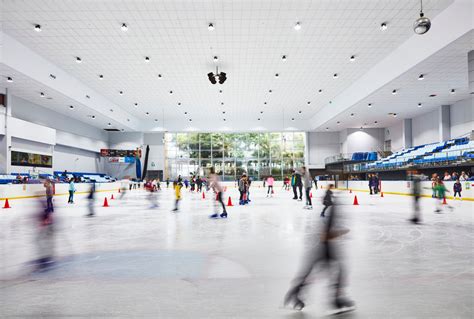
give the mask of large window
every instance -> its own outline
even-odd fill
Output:
[[[178,176],[189,176],[193,174],[208,176],[211,167],[227,181],[232,181],[244,173],[248,175],[254,180],[259,180],[271,174],[278,180],[290,175],[293,168],[301,167],[304,162],[304,150],[305,144],[304,133],[299,132],[272,133],[165,133],[165,177],[174,178]]]

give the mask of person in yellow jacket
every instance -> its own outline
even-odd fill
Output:
[[[173,182],[173,186],[175,193],[175,208],[171,211],[176,212],[180,211],[179,210],[179,202],[181,199],[181,190],[183,186],[183,185],[180,180]]]

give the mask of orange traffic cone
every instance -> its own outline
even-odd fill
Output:
[[[103,207],[109,207],[107,199],[107,197],[105,197],[104,200]]]
[[[202,199],[203,199],[207,198],[205,197],[205,193],[203,190],[202,195]]]
[[[381,196],[379,197],[384,197],[383,191],[382,193],[381,191]]]
[[[351,190],[350,188],[349,193],[352,193],[352,189]]]
[[[232,201],[230,196],[229,195],[227,206],[233,206]]]
[[[216,197],[215,200],[218,201],[219,197],[218,193],[216,193]]]
[[[310,198],[312,198],[312,192],[310,192]]]
[[[358,200],[356,195],[355,194],[353,205],[359,205]]]
[[[5,203],[3,208],[6,209],[11,208],[9,204],[8,198],[6,198]]]
[[[446,197],[444,197],[443,200],[442,204],[445,205],[447,205]],[[8,200],[7,201],[8,203]]]
[[[120,187],[118,190],[118,193],[122,192],[121,191]]]
[[[114,195],[112,193],[111,198],[111,200],[114,200]]]

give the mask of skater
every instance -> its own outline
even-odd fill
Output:
[[[43,186],[45,187],[46,197],[46,212],[49,213],[50,213],[54,212],[53,201],[53,187],[52,182],[48,179],[46,179]]]
[[[300,173],[295,170],[294,169],[292,175],[291,179],[291,183],[293,190],[294,195],[293,199],[296,200],[302,200],[302,184],[301,177]],[[297,190],[299,190],[299,197],[298,199]]]
[[[184,180],[185,189],[186,188],[187,190],[189,186],[189,182],[187,178]]]
[[[419,200],[420,202],[421,192],[421,179],[419,175],[417,174],[413,174],[411,175],[412,185],[412,193],[414,200],[414,213],[413,218],[409,219],[412,223],[417,224],[421,222],[420,207]]]
[[[169,178],[166,178],[166,188],[169,188],[170,181]]]
[[[158,203],[157,202],[155,192],[156,192],[155,188],[157,188],[153,186],[153,182],[152,180],[148,180],[147,182],[146,180],[145,187],[144,185],[146,191],[148,191],[148,199],[150,203],[150,209],[153,209],[158,207]]]
[[[74,195],[75,191],[76,191],[74,182],[74,178],[71,178],[70,182],[69,180],[69,197],[68,202],[69,204],[73,204],[74,202]]]
[[[35,271],[39,272],[43,272],[48,270],[54,265],[55,245],[55,231],[53,221],[53,210],[47,208],[41,210],[38,216],[38,231],[37,236],[35,239],[35,243],[37,246],[38,254],[38,258],[33,261],[33,265],[35,266]]]
[[[440,179],[439,178],[435,188],[437,196],[436,206],[435,213],[441,213],[444,200],[445,200],[446,192],[449,192],[446,188],[443,181]],[[452,206],[448,205],[447,206],[448,208],[452,210],[453,208]]]
[[[247,178],[245,172],[241,177],[238,182],[238,187],[240,195],[239,201],[239,205],[245,205],[246,201],[247,187]]]
[[[95,215],[94,202],[95,196],[96,186],[95,182],[92,182],[91,185],[88,197],[87,196],[88,202],[89,213],[85,216],[89,217],[93,217]]]
[[[379,178],[377,174],[373,174],[372,176],[373,180],[373,187],[374,193],[375,195],[379,193]]]
[[[327,223],[324,223],[324,228],[322,234],[320,234],[320,242],[311,251],[304,264],[300,272],[295,278],[289,290],[285,296],[284,301],[285,305],[291,304],[294,309],[301,310],[305,307],[302,294],[305,288],[310,282],[309,278],[314,269],[319,266],[327,268],[329,276],[334,273],[333,269],[336,267],[337,271],[333,285],[334,289],[334,298],[332,304],[338,313],[356,309],[353,302],[344,296],[344,289],[346,285],[346,275],[343,263],[341,258],[336,250],[335,239],[349,232],[349,230],[341,227],[339,224],[339,218],[336,212],[337,205],[333,205]]]
[[[284,181],[283,179],[283,184],[284,190],[289,190],[290,188],[290,180],[288,176],[285,176]]]
[[[268,185],[267,193],[266,197],[273,197],[274,189],[273,191],[274,179],[272,175],[271,175],[267,177],[265,181],[266,181],[267,187]]]
[[[368,183],[370,195],[373,195],[374,179],[372,174],[368,174]]]
[[[173,185],[175,193],[175,206],[173,210],[171,211],[175,212],[178,212],[179,210],[179,202],[181,199],[181,190],[183,186],[183,184],[179,180],[173,182]]]
[[[318,186],[317,182],[318,182],[317,176],[315,176],[313,180],[314,184],[316,190],[318,190]]]
[[[305,204],[304,209],[313,209],[312,204],[311,196],[310,195],[312,187],[312,178],[308,169],[304,166],[303,166],[301,170],[302,171],[304,188],[305,188],[306,206]]]
[[[436,186],[438,182],[439,177],[438,176],[435,172],[433,175],[432,173],[431,183],[432,181],[432,198],[437,198],[436,190]]]
[[[190,192],[194,192],[195,190],[196,181],[196,177],[193,175],[190,180]]]
[[[323,199],[323,203],[324,207],[320,215],[320,217],[325,217],[325,213],[328,208],[333,205],[333,194],[332,189],[334,189],[334,184],[329,184],[327,190]]]
[[[215,173],[214,169],[212,166],[209,178],[210,186],[214,191],[216,195],[217,202],[221,204],[223,211],[220,215],[220,217],[223,218],[227,218],[227,213],[225,205],[223,201],[223,194],[224,190],[220,182],[219,176]],[[219,215],[217,212],[210,216],[212,218],[217,218]]]
[[[246,198],[245,202],[247,205],[250,201],[251,203],[250,196],[250,188],[252,181],[251,177],[249,176],[247,176],[247,185]]]
[[[459,179],[457,179],[453,186],[453,191],[454,195],[453,196],[455,201],[456,199],[456,195],[458,195],[460,200],[462,201],[462,195],[461,197],[462,188],[462,184],[461,184]]]
[[[197,192],[202,192],[203,181],[199,175],[196,180],[197,190]]]

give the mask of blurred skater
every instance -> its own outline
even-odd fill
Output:
[[[334,282],[332,286],[334,290],[332,305],[338,313],[346,311],[354,310],[354,303],[344,296],[344,289],[346,286],[346,274],[342,259],[337,250],[335,239],[349,232],[349,230],[341,227],[336,209],[337,205],[332,205],[328,220],[324,225],[320,238],[320,242],[311,251],[303,263],[303,267],[293,281],[291,286],[284,299],[284,305],[290,304],[295,310],[302,310],[305,306],[302,294],[306,286],[310,284],[310,275],[318,266],[327,268],[329,276],[335,274]]]
[[[89,217],[93,217],[95,214],[94,200],[95,200],[96,185],[95,182],[92,182],[91,185],[88,197],[87,196],[88,201],[88,205],[89,213],[85,216]]]
[[[306,206],[305,204],[304,209],[313,209],[312,204],[311,196],[312,182],[312,178],[308,169],[304,166],[302,167],[303,183],[305,190]]]
[[[419,203],[421,195],[421,179],[419,175],[417,174],[413,174],[411,175],[412,185],[412,194],[414,201],[414,206],[413,208],[414,212],[413,216],[410,220],[412,223],[417,224],[421,222],[420,204]]]
[[[145,189],[148,193],[148,200],[150,203],[150,209],[153,209],[158,207],[157,199],[156,198],[156,194],[157,190],[156,189],[156,185],[154,186],[152,180],[147,180],[144,187]]]
[[[333,205],[333,194],[332,189],[334,188],[334,184],[329,184],[327,190],[323,199],[323,203],[324,207],[320,215],[320,217],[325,217],[325,213],[327,209]]]
[[[293,199],[296,200],[302,200],[302,187],[301,174],[295,170],[294,169],[291,178],[291,185],[293,189],[294,196]],[[297,191],[299,188],[299,196],[298,198]]]
[[[46,271],[54,265],[55,239],[55,232],[53,222],[53,210],[48,208],[48,203],[46,209],[40,204],[40,211],[38,215],[38,219],[34,219],[38,226],[38,231],[37,236],[35,239],[35,243],[37,247],[38,258],[32,262],[35,267],[35,271],[41,272]]]
[[[74,178],[71,178],[69,182],[69,196],[68,203],[73,204],[74,202],[74,194],[76,190],[74,182]]]
[[[169,178],[166,178],[166,188],[169,188],[170,181]]]
[[[46,196],[46,211],[51,213],[54,212],[53,201],[53,187],[52,182],[48,179],[46,179],[44,183],[45,190]]]
[[[209,179],[210,186],[216,194],[216,204],[221,204],[223,212],[219,215],[216,207],[216,213],[215,213],[209,217],[213,218],[217,218],[219,216],[222,218],[227,218],[227,213],[225,205],[223,201],[223,194],[224,190],[220,182],[219,176],[215,173],[213,166],[210,170],[211,170],[210,174]]]
[[[173,182],[173,184],[175,195],[175,206],[173,210],[172,211],[174,212],[178,212],[179,210],[179,202],[181,199],[181,190],[183,186],[183,185],[179,178],[177,181]]]
[[[238,187],[240,195],[239,201],[239,205],[245,205],[247,202],[246,203],[247,186],[248,188],[247,181],[247,177],[245,173],[244,172],[238,182]]]
[[[274,179],[272,175],[270,175],[265,179],[268,189],[267,188],[267,193],[266,197],[273,197],[274,189],[273,191]]]
[[[287,176],[286,175],[283,181],[283,186],[284,190],[289,190],[290,188],[290,178]]]
[[[462,202],[462,195],[461,197],[462,188],[462,184],[461,184],[459,179],[457,179],[453,186],[453,193],[454,200],[456,200],[456,196],[457,194],[459,198]]]
[[[441,213],[443,209],[442,208],[444,204],[446,196],[446,192],[449,192],[446,188],[443,181],[439,178],[436,184],[435,189],[437,196],[436,206],[435,213]],[[453,207],[448,204],[446,204],[449,209],[453,210]]]

